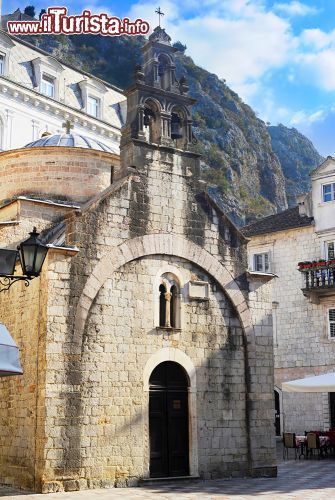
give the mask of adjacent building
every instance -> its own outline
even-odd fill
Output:
[[[0,30],[0,151],[18,148],[38,139],[46,139],[49,134],[59,135],[66,131],[65,123],[69,121],[76,133],[88,139],[104,143],[112,152],[119,153],[120,129],[124,122],[126,101],[122,91],[105,82],[56,59],[49,54],[27,43]],[[81,140],[81,146],[85,148],[85,140]]]
[[[263,280],[271,280],[272,288],[275,370],[276,428],[278,436],[283,430],[301,433],[310,430],[335,428],[335,407],[334,393],[320,394],[282,393],[281,386],[284,381],[335,371],[335,257],[334,253],[335,237],[335,158],[329,157],[311,174],[312,188],[310,193],[299,197],[297,206],[279,214],[264,218],[244,228],[242,233],[249,238],[248,249],[249,268],[253,274],[261,276]]]

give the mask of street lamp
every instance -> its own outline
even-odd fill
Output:
[[[48,251],[48,247],[38,238],[39,234],[34,227],[32,232],[29,233],[30,237],[19,245],[16,250],[0,249],[0,292],[8,290],[12,285],[14,283],[18,281],[25,281],[25,286],[29,286],[29,281],[40,274],[44,261]],[[15,270],[15,265],[18,257],[19,257],[23,275],[19,276],[14,274]]]

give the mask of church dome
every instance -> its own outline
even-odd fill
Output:
[[[113,148],[101,142],[76,133],[63,133],[59,134],[54,134],[45,136],[30,143],[24,146],[25,148],[42,147],[71,147],[91,149],[116,154],[120,153],[119,152],[117,147]]]

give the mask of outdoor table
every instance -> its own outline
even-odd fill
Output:
[[[300,447],[300,453],[299,458],[303,455],[305,458],[305,450],[307,447],[307,436],[300,435],[300,436],[296,435],[295,438],[295,443],[297,447]],[[320,449],[325,447],[329,445],[330,444],[330,440],[329,436],[319,435],[319,441]],[[321,454],[323,453],[321,449]]]
[[[301,446],[301,444],[303,444],[307,442],[307,436],[303,435],[300,436],[296,435],[295,438],[296,442],[296,446]]]
[[[305,457],[305,450],[307,443],[307,436],[303,435],[296,435],[295,437],[295,441],[296,447],[300,447],[300,451],[299,460],[302,455]]]

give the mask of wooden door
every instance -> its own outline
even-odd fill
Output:
[[[183,476],[189,474],[188,404],[187,379],[186,375],[181,366],[176,363],[168,362],[160,364],[153,372],[150,378],[149,413],[150,445],[150,477],[156,477]]]

